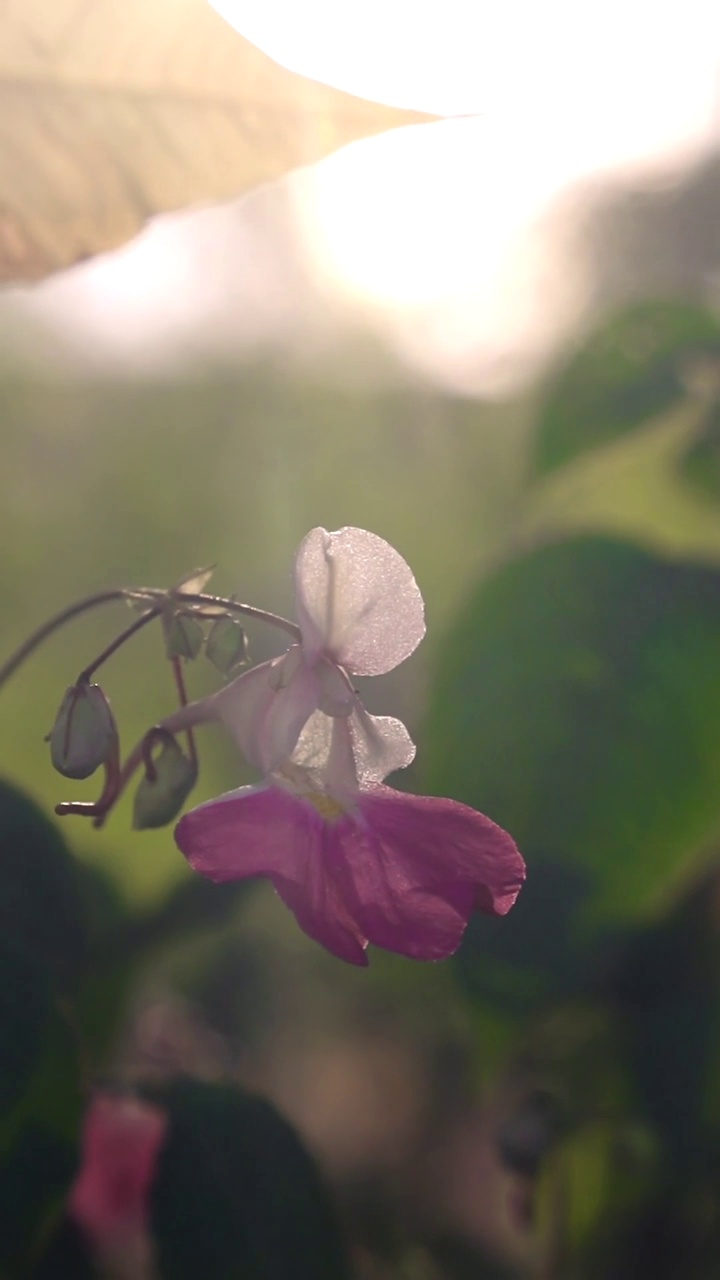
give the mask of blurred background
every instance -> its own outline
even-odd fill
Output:
[[[712,1277],[720,1273],[720,333],[720,20],[711,3],[668,7],[509,6],[493,18],[456,3],[428,20],[398,4],[363,8],[363,41],[349,16],[337,30],[323,5],[304,6],[301,25],[282,4],[230,5],[216,7],[281,64],[365,96],[457,118],[391,131],[234,202],[157,219],[124,249],[0,297],[2,655],[69,600],[114,585],[170,586],[197,565],[217,563],[212,589],[282,613],[292,613],[290,570],[295,545],[312,526],[359,525],[384,537],[409,560],[427,603],[428,638],[408,663],[367,687],[368,709],[401,716],[418,742],[418,760],[394,785],[466,801],[509,828],[527,858],[528,883],[508,918],[475,920],[454,960],[428,966],[375,952],[368,972],[351,972],[304,937],[266,884],[211,891],[193,878],[167,830],[134,833],[127,801],[100,833],[71,816],[60,833],[79,860],[94,957],[74,1002],[87,1053],[113,1080],[159,1082],[178,1072],[259,1091],[295,1125],[330,1181],[360,1280],[433,1280],[478,1277]],[[43,743],[65,689],[129,618],[120,604],[69,625],[3,688],[0,733],[9,827],[18,787],[48,816],[60,799],[94,799],[98,787],[59,779]],[[128,749],[174,702],[160,636],[148,628],[108,663],[103,679]],[[229,741],[206,729],[195,803],[250,780]],[[45,1115],[34,1083],[23,1113],[58,1133],[71,1128],[63,1074],[39,1062],[59,1096]],[[215,687],[219,676],[200,658],[186,675],[193,696]],[[249,627],[253,661],[279,651],[271,635]]]

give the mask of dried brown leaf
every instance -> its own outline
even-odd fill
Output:
[[[425,117],[358,99],[285,70],[240,36],[203,0],[4,0],[0,5],[0,282],[33,279],[119,245],[134,235],[151,215],[199,202],[230,199],[295,167],[314,162],[347,142]]]

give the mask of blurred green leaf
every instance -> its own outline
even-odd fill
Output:
[[[621,1018],[623,1058],[644,1115],[653,1123],[671,1149],[674,1166],[693,1160],[701,1147],[708,1124],[720,1120],[720,1092],[717,1069],[720,1058],[720,933],[718,911],[720,876],[715,867],[665,913],[664,919],[634,931],[616,946],[614,954],[607,953],[594,985],[595,996],[611,1001]]]
[[[51,993],[47,976],[35,960],[19,949],[4,934],[0,934],[0,1116],[8,1114],[25,1092],[34,1068],[42,1053],[44,1034],[49,1020],[51,1005]]]
[[[610,1221],[625,1220],[649,1200],[657,1185],[659,1168],[657,1148],[649,1134],[637,1124],[595,1120],[580,1127],[553,1150],[540,1177],[537,1192],[537,1210],[540,1232],[544,1237],[547,1256],[557,1261],[550,1274],[585,1275],[584,1267],[578,1264],[587,1252],[592,1257],[598,1235],[605,1235]]]
[[[0,1234],[0,1263],[20,1265],[27,1256],[49,1212],[57,1204],[69,1185],[77,1167],[77,1150],[75,1144],[63,1139],[46,1126],[30,1123],[21,1132],[11,1149],[0,1161],[0,1203],[2,1207],[2,1230]]]
[[[85,959],[87,942],[83,903],[80,890],[78,869],[57,828],[26,795],[0,780],[0,933],[47,969],[56,985],[63,988],[74,981]]]
[[[78,1032],[73,1012],[66,1013],[56,1009],[51,1009],[42,1029],[41,1045],[25,1078],[21,1101],[5,1122],[0,1133],[6,1144],[14,1142],[25,1125],[42,1125],[66,1140],[75,1141],[84,1101]]]
[[[705,355],[720,352],[720,322],[708,312],[682,302],[651,302],[636,303],[596,332],[545,387],[533,449],[533,471],[543,475],[588,450],[605,444],[669,409],[686,396],[694,363]]]
[[[477,589],[446,641],[435,677],[426,730],[422,778],[427,791],[450,795],[481,809],[512,832],[522,849],[541,849],[592,876],[598,891],[581,918],[631,916],[648,904],[694,857],[720,815],[720,575],[710,570],[668,563],[623,542],[589,537],[540,548],[503,567]]]
[[[720,399],[708,406],[698,427],[694,440],[682,458],[680,464],[680,470],[685,479],[690,482],[695,490],[704,497],[716,501],[720,500]]]
[[[578,991],[588,972],[588,960],[585,935],[576,923],[580,909],[592,894],[592,880],[581,868],[565,865],[526,848],[524,852],[532,870],[512,911],[503,919],[476,914],[471,920],[454,963],[459,980],[470,995],[483,998],[505,1012],[517,1016],[536,1010],[539,1004],[567,997]]]
[[[158,1271],[164,1280],[284,1280],[348,1280],[348,1272],[330,1200],[315,1166],[293,1130],[268,1102],[228,1087],[180,1081],[151,1095],[170,1113],[169,1133],[161,1152],[152,1193],[151,1224],[157,1247]]]

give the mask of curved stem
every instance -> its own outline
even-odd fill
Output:
[[[283,630],[297,640],[301,639],[300,629],[295,623],[271,612],[230,599],[202,593],[169,592],[159,588],[116,588],[94,594],[67,607],[52,617],[30,635],[0,668],[0,688],[34,650],[46,639],[66,623],[85,612],[103,604],[125,600],[147,600],[150,608],[153,602],[164,602],[196,606],[200,615],[203,605],[214,612],[206,615],[213,616],[217,610],[241,614]],[[139,622],[124,634],[124,639],[135,629],[151,619],[143,615]],[[92,671],[100,662],[86,670]],[[110,654],[107,650],[101,659]]]
[[[202,593],[186,593],[179,591],[170,593],[170,598],[177,602],[200,606],[204,605],[214,609],[241,614],[283,630],[297,640],[301,640],[301,632],[299,626],[288,619],[257,607],[248,605],[229,598],[219,597]],[[154,596],[166,597],[168,593],[154,590],[150,594]]]
[[[128,593],[123,589],[113,589],[84,598],[55,615],[30,635],[0,668],[0,685],[1,687],[28,656],[48,637],[66,623],[83,613],[99,605],[125,599]]]
[[[90,665],[80,673],[77,683],[88,682],[103,663],[137,632],[154,619],[160,616],[161,610],[154,607],[143,614],[113,640]]]

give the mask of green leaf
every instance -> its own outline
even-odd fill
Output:
[[[157,1249],[159,1276],[166,1280],[285,1280],[348,1280],[349,1274],[330,1200],[315,1166],[293,1130],[269,1103],[229,1087],[181,1081],[154,1093],[152,1098],[167,1109],[170,1119],[168,1136],[160,1154],[152,1195],[151,1222]]]
[[[680,471],[683,476],[702,497],[717,502],[720,498],[720,400],[709,405],[698,428],[695,438],[680,462]]]
[[[677,302],[641,302],[629,308],[597,331],[555,376],[545,389],[534,444],[533,470],[540,476],[574,459],[582,453],[608,443],[662,413],[686,397],[693,367],[698,359],[720,351],[720,322],[712,315],[693,306]]]
[[[48,978],[37,962],[16,947],[4,934],[0,934],[0,1117],[10,1112],[26,1091],[33,1071],[42,1054],[44,1035],[49,1022],[51,1007],[51,993]]]
[[[244,629],[235,618],[224,616],[215,621],[209,633],[206,644],[206,656],[222,674],[226,674],[245,662],[247,657],[247,643]]]
[[[74,982],[86,958],[87,941],[84,906],[81,895],[79,871],[57,828],[27,796],[0,780],[0,932],[49,971],[55,984],[62,989]]]
[[[154,761],[155,778],[151,780],[146,775],[141,781],[135,794],[133,816],[133,827],[138,830],[162,827],[174,820],[197,781],[197,764],[185,756],[176,741],[169,735],[159,755]]]
[[[547,850],[555,860],[580,869],[597,887],[591,906],[582,908],[582,919],[635,915],[694,859],[720,815],[720,575],[710,570],[668,563],[621,541],[588,537],[541,548],[501,568],[474,593],[443,648],[424,736],[423,779],[428,791],[450,795],[484,811],[512,832],[522,850]]]

